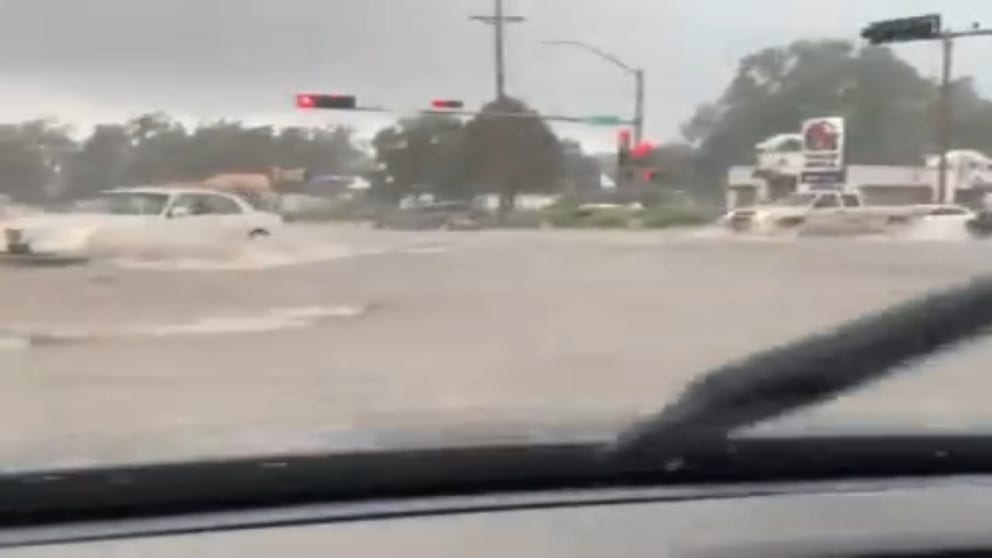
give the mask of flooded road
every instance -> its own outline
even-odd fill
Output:
[[[836,239],[733,239],[703,232],[601,232],[585,231],[383,232],[354,227],[293,226],[281,236],[198,258],[174,254],[94,261],[87,265],[62,267],[0,266],[0,461],[10,466],[169,459],[311,449],[344,431],[446,423],[477,424],[505,421],[624,421],[669,402],[693,375],[725,362],[992,269],[992,244],[969,241],[915,241]],[[892,384],[891,412],[939,417],[966,409],[985,414],[983,380],[975,369],[991,351],[974,347],[940,366],[939,382]]]

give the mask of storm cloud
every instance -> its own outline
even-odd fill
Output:
[[[366,103],[403,108],[423,107],[431,97],[455,97],[475,106],[493,97],[492,36],[487,26],[469,20],[470,15],[490,12],[492,0],[0,0],[0,118],[56,113],[69,120],[120,115],[139,110],[164,109],[201,118],[253,116],[293,118],[290,96],[301,89],[356,93]],[[870,19],[940,11],[956,26],[984,20],[992,25],[992,5],[985,0],[928,1],[924,0],[839,0],[828,4],[795,0],[619,0],[506,0],[507,11],[527,17],[527,22],[510,26],[508,40],[509,89],[542,111],[578,114],[628,114],[631,106],[631,79],[606,63],[578,50],[542,45],[549,39],[578,39],[598,45],[648,72],[649,133],[661,139],[670,138],[696,105],[719,95],[739,58],[750,51],[804,37],[856,38],[858,29]],[[974,74],[987,91],[992,83],[992,72],[982,63],[988,40],[977,39],[959,47],[958,72]],[[935,74],[938,57],[933,45],[905,45],[898,48],[926,74]]]

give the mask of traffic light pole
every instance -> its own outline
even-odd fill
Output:
[[[643,140],[643,136],[645,117],[645,93],[644,72],[642,68],[635,71],[635,104],[634,121],[633,125],[634,129],[634,139],[639,145]]]
[[[938,118],[938,147],[939,151],[937,203],[946,203],[948,188],[948,161],[947,154],[952,144],[952,84],[953,70],[954,40],[959,38],[977,36],[992,36],[992,29],[976,29],[957,32],[943,32],[939,37],[942,47],[942,64]]]
[[[634,77],[635,85],[634,114],[632,124],[634,131],[634,141],[638,144],[643,141],[643,135],[645,119],[645,75],[643,69],[633,67],[625,63],[617,57],[603,50],[584,42],[571,40],[559,40],[557,41],[544,41],[546,45],[569,46],[578,47],[590,52],[611,63]]]
[[[937,40],[941,42],[942,54],[942,65],[935,125],[935,143],[938,150],[938,169],[936,203],[946,203],[948,196],[948,152],[953,144],[952,137],[952,91],[954,40],[965,37],[992,35],[992,29],[981,29],[978,24],[973,24],[972,29],[961,31],[949,31],[942,28],[942,18],[940,14],[929,14],[921,16],[886,20],[874,22],[862,30],[861,36],[873,45]]]
[[[951,145],[951,84],[953,57],[953,38],[945,35],[941,38],[942,48],[942,65],[939,108],[938,113],[938,145],[939,153],[938,174],[937,203],[946,203],[947,197],[948,151]]]

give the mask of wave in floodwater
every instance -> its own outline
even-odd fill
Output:
[[[201,316],[186,321],[155,323],[112,325],[78,328],[67,326],[16,325],[0,328],[0,351],[24,349],[41,346],[102,341],[148,339],[270,332],[311,327],[330,320],[356,318],[365,314],[369,309],[369,305],[343,305],[339,306],[310,306],[274,308],[255,313],[230,314]]]
[[[233,271],[256,270],[312,264],[329,261],[394,252],[412,254],[435,254],[447,251],[447,243],[426,243],[414,237],[398,243],[395,238],[383,245],[382,238],[378,241],[351,242],[331,236],[325,232],[303,229],[295,230],[291,229],[267,238],[256,239],[202,236],[188,239],[184,242],[156,242],[141,246],[128,246],[123,249],[103,250],[102,255],[98,252],[95,259],[102,259],[122,268],[179,271],[198,270]]]
[[[206,254],[181,250],[137,255],[132,254],[111,258],[110,262],[119,267],[135,269],[173,270],[177,271],[196,270],[255,270],[315,263],[364,255],[376,252],[372,250],[359,250],[345,245],[333,243],[292,244],[272,242],[268,240],[245,241],[220,253]]]
[[[677,236],[696,240],[705,240],[739,242],[794,242],[819,239],[830,239],[887,242],[982,242],[973,237],[958,223],[935,223],[902,229],[894,229],[885,233],[862,234],[801,234],[796,231],[782,230],[766,233],[735,232],[715,225],[680,232]]]

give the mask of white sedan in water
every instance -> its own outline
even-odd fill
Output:
[[[925,240],[955,240],[967,237],[967,223],[975,218],[976,214],[968,208],[954,204],[925,204],[912,207],[909,216],[895,224],[904,226],[895,228],[895,232],[906,238]]]
[[[4,244],[8,254],[39,256],[87,256],[102,248],[129,247],[181,243],[192,243],[263,237],[273,234],[283,221],[278,214],[258,210],[239,197],[221,192],[191,188],[142,187],[107,190],[95,198],[79,203],[69,211],[22,217],[4,223]]]

